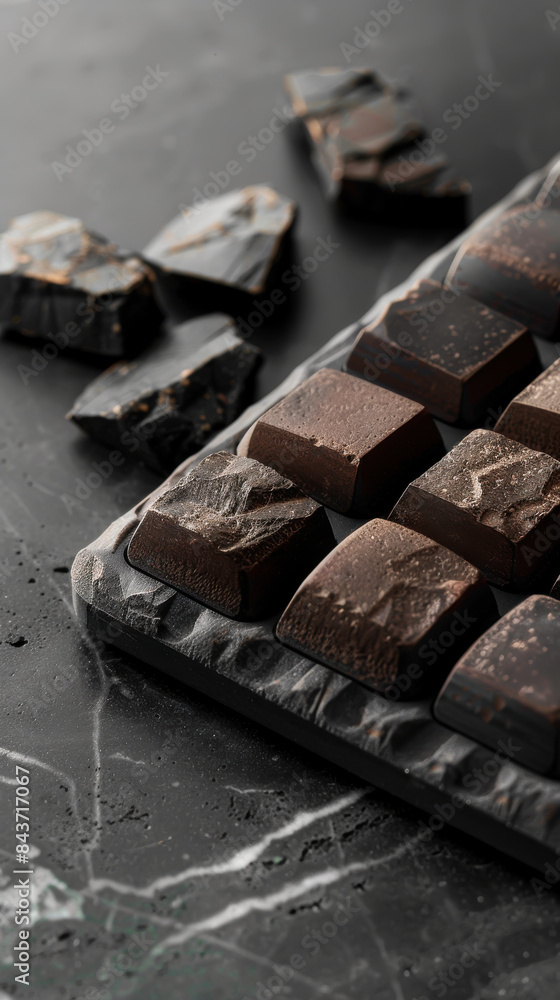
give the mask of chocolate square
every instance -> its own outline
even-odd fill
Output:
[[[410,484],[390,515],[390,519],[424,533],[467,559],[485,573],[489,581],[499,586],[526,590],[548,572],[560,553],[560,462],[492,431],[477,430],[470,433],[434,466]]]
[[[520,442],[533,449],[545,452],[560,461],[560,360],[557,360],[513,399],[499,419],[494,428],[497,432]]]
[[[379,504],[404,485],[417,470],[427,467],[443,450],[443,444],[433,420],[421,405],[378,386],[371,385],[350,375],[330,369],[321,369],[262,415],[239,443],[238,452],[271,466],[294,482],[306,493],[334,510],[366,516]]]
[[[381,318],[361,331],[346,363],[349,372],[383,384],[421,402],[434,416],[450,423],[471,426],[484,418],[496,407],[505,402],[541,368],[533,341],[526,328],[466,295],[462,295],[432,280],[421,280],[403,298],[391,303]]]
[[[334,538],[325,510],[273,470],[255,461],[219,451],[206,458],[180,481],[158,497],[148,508],[129,545],[127,557],[133,566],[182,591],[224,614],[246,621],[265,617],[284,604],[304,577],[334,546]]]
[[[560,603],[549,596],[530,596],[489,629],[463,656],[450,674],[435,704],[434,711],[439,721],[483,744],[540,773],[560,776]]]
[[[277,636],[283,643],[353,678],[395,700],[418,698],[435,689],[460,654],[498,615],[494,599],[480,572],[452,552],[416,532],[377,518],[367,523],[345,539],[302,584],[278,623]]]

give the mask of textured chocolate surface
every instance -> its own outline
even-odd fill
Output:
[[[492,431],[477,430],[470,433],[441,460],[409,486],[390,515],[391,519],[422,532],[450,548],[480,568],[491,582],[499,586],[519,588],[528,587],[546,573],[558,558],[560,531],[560,462]]]
[[[110,447],[122,449],[158,472],[167,473],[205,443],[213,433],[228,425],[241,411],[249,400],[253,375],[260,360],[259,349],[237,338],[233,322],[223,315],[216,314],[197,319],[165,334],[136,362],[128,362],[113,366],[89,384],[76,401],[68,416],[88,435]]]
[[[246,293],[259,294],[265,289],[269,273],[295,220],[296,204],[268,187],[260,185],[233,191],[193,206],[179,215],[163,228],[144,250],[143,256],[158,269],[196,283],[202,281],[233,287]]]
[[[156,500],[148,509],[129,546],[128,557],[133,565],[227,614],[245,620],[264,617],[282,605],[303,578],[332,549],[334,538],[325,510],[273,470],[250,459],[219,452],[208,457],[180,482]]]
[[[362,526],[345,539],[302,584],[278,623],[277,635],[280,640],[296,650],[340,671],[393,699],[416,699],[435,689],[465,647],[498,616],[495,601],[482,575],[457,555],[418,533],[389,522],[377,519]]]
[[[370,380],[376,380],[423,403],[433,415],[448,422],[472,426],[493,408],[505,402],[541,368],[533,341],[527,329],[466,295],[460,295],[432,280],[423,280],[413,287],[405,297],[390,304],[381,319],[362,330],[346,363],[347,370]]]
[[[560,212],[544,211],[532,207],[510,210],[464,241],[451,265],[447,278],[448,283],[463,289],[472,296],[527,326],[533,334],[549,339],[555,339],[560,331]]]
[[[373,508],[406,484],[415,471],[426,467],[443,452],[443,444],[433,420],[421,405],[378,386],[370,385],[345,373],[325,368],[315,374],[265,413],[247,433],[238,446],[238,452],[271,466],[297,484],[304,492],[337,511],[366,515],[374,512]]]
[[[514,398],[496,423],[495,430],[524,444],[528,447],[545,452],[560,460],[560,360],[557,360]]]
[[[518,763],[544,774],[560,775],[560,602],[546,596],[537,595],[528,598],[502,618],[467,651],[450,674],[435,704],[435,714],[439,721],[498,751],[507,743]]]
[[[348,68],[329,68],[305,70],[289,74],[284,77],[284,84],[295,112],[300,117],[324,115],[361,104],[369,99],[387,91],[387,86],[369,69],[356,69]]]
[[[80,220],[45,211],[38,211],[13,219],[8,230],[0,236],[0,325],[23,334],[47,339],[54,338],[57,346],[111,357],[134,356],[158,334],[163,318],[153,294],[153,272],[139,257],[119,249],[102,237],[87,230]]]

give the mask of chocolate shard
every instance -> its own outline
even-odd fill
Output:
[[[378,381],[422,403],[432,415],[450,423],[470,426],[479,422],[493,410],[509,400],[541,367],[533,341],[526,328],[466,295],[462,295],[434,281],[425,279],[419,282],[401,299],[390,303],[382,317],[362,330],[346,363],[347,371],[367,379]]]
[[[258,419],[239,444],[238,453],[255,459],[274,468],[297,484],[304,492],[338,512],[367,516],[375,506],[398,494],[415,470],[425,468],[443,452],[443,444],[436,426],[424,407],[408,399],[335,370],[321,369],[290,393]]]
[[[560,777],[560,672],[558,668],[560,657],[560,603],[550,597],[537,595],[529,597],[507,614],[484,634],[459,661],[449,676],[435,704],[434,712],[439,721],[512,759],[517,763],[540,773]]]
[[[546,339],[556,339],[560,333],[560,213],[553,211],[540,211],[531,206],[522,209],[512,209],[467,238],[461,246],[448,272],[446,282],[528,327],[532,333]]]
[[[132,565],[229,616],[247,621],[266,617],[284,604],[304,577],[334,546],[334,537],[324,508],[301,493],[295,485],[260,463],[220,451],[206,458],[183,479],[153,502],[136,530],[128,548],[128,559]]]
[[[0,235],[0,324],[4,329],[43,339],[52,339],[59,348],[116,358],[137,355],[159,332],[163,317],[154,295],[154,273],[139,257],[116,247],[101,236],[87,230],[80,220],[45,211],[37,211],[14,219],[6,232]]]
[[[434,141],[426,137],[408,98],[367,70],[347,69],[305,70],[285,77],[285,86],[296,114],[300,118],[311,146],[313,160],[328,196],[349,208],[409,224],[457,226],[465,221],[471,185],[461,179],[447,178],[442,184],[440,176],[447,166],[447,159],[437,148]]]
[[[392,699],[417,699],[436,689],[459,655],[497,616],[495,601],[482,575],[457,555],[418,533],[377,518],[364,525],[344,540],[302,584],[278,623],[276,636],[286,645],[337,670]]]
[[[268,187],[260,185],[233,191],[192,206],[172,220],[146,247],[143,254],[161,276],[170,275],[181,282],[187,290],[193,294],[210,290],[215,295],[230,289],[257,296],[265,291],[274,265],[280,257],[296,218],[296,204]]]
[[[494,428],[497,432],[520,442],[530,448],[545,452],[560,461],[560,360],[557,360],[513,399],[500,417]]]
[[[180,462],[199,449],[213,434],[236,418],[248,402],[253,385],[253,376],[260,361],[260,350],[236,337],[234,323],[226,316],[215,314],[186,323],[162,336],[139,360],[114,365],[88,385],[76,401],[68,416],[88,435],[106,445],[132,455],[159,473],[168,474]]]
[[[410,484],[390,515],[390,519],[421,532],[453,550],[482,570],[490,582],[502,587],[526,590],[551,569],[559,555],[560,495],[560,462],[492,431],[477,430],[470,433],[434,466]]]

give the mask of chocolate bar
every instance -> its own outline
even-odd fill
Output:
[[[128,547],[128,560],[134,566],[231,617],[247,621],[266,617],[284,604],[302,580],[334,545],[334,537],[324,508],[301,493],[296,486],[271,469],[253,460],[218,451],[205,459],[178,483],[156,499],[147,510]]]
[[[144,250],[143,255],[155,268],[159,276],[173,276],[191,295],[206,290],[222,297],[229,288],[252,296],[264,292],[274,264],[279,259],[296,218],[296,203],[261,184],[233,191],[190,206],[163,228]]]
[[[463,242],[450,267],[446,282],[528,327],[533,334],[548,339],[555,339],[560,333],[560,213],[553,210],[543,211],[530,206],[523,209],[512,209],[473,233]]]
[[[548,572],[560,553],[558,540],[560,520],[560,462],[492,431],[476,430],[469,434],[434,466],[410,484],[390,515],[390,519],[424,533],[470,561],[484,573],[490,582],[502,587],[527,589]]]
[[[357,529],[340,544],[302,584],[279,621],[276,632],[278,638],[293,649],[337,670],[392,699],[417,699],[435,689],[465,647],[498,616],[495,601],[481,573],[457,555],[416,532],[377,518]]]
[[[68,417],[88,435],[111,448],[123,449],[156,471],[165,474],[198,449],[217,431],[232,422],[249,402],[255,372],[261,357],[259,350],[236,336],[234,323],[226,316],[216,314],[197,319],[167,333],[137,361],[114,365],[90,383],[75,402]]]
[[[536,595],[526,599],[494,625],[465,653],[450,674],[435,704],[435,716],[441,722],[498,752],[510,747],[510,756],[518,763],[540,773],[560,776],[560,603],[550,597]]]
[[[480,421],[503,402],[507,402],[541,367],[533,341],[527,329],[466,295],[462,295],[432,280],[421,280],[403,298],[390,303],[381,318],[361,331],[346,363],[347,371],[372,381],[376,380],[422,403],[432,415],[450,423],[471,426]]]
[[[557,360],[513,399],[497,422],[494,429],[498,432],[520,442],[530,448],[545,452],[560,461],[560,360]]]
[[[366,516],[379,504],[403,487],[413,472],[425,468],[443,453],[443,444],[433,420],[421,405],[378,386],[374,386],[345,373],[325,368],[317,372],[259,418],[239,444],[238,452],[270,466],[297,484],[304,492],[336,511]]]
[[[136,356],[157,336],[164,317],[154,297],[154,273],[139,257],[118,248],[99,235],[87,230],[80,220],[45,211],[38,211],[14,219],[6,232],[0,235],[0,323],[5,329],[26,335],[51,340],[60,348],[116,358]]]

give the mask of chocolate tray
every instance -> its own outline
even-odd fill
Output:
[[[208,446],[185,462],[148,498],[118,520],[76,556],[72,570],[74,604],[78,617],[105,641],[130,654],[428,813],[420,827],[427,838],[447,823],[543,872],[560,857],[560,781],[542,777],[434,721],[430,702],[391,702],[336,672],[286,648],[274,638],[275,620],[247,623],[232,620],[131,567],[125,558],[128,542],[150,501],[205,456],[218,450],[233,450],[245,430],[272,404],[321,367],[341,368],[359,329],[377,317],[391,300],[399,296],[422,277],[442,281],[465,233],[422,264],[405,283],[383,296],[363,319],[339,333],[270,394],[248,410]],[[510,195],[479,219],[467,232],[473,231],[511,206],[530,202],[545,180],[560,168],[560,157],[545,169],[528,177]],[[328,512],[338,541],[364,522]],[[502,614],[526,596],[494,591]],[[466,433],[437,422],[447,447],[451,447]],[[552,363],[557,355],[554,344],[537,343],[543,364]],[[475,772],[483,777],[472,781]]]

